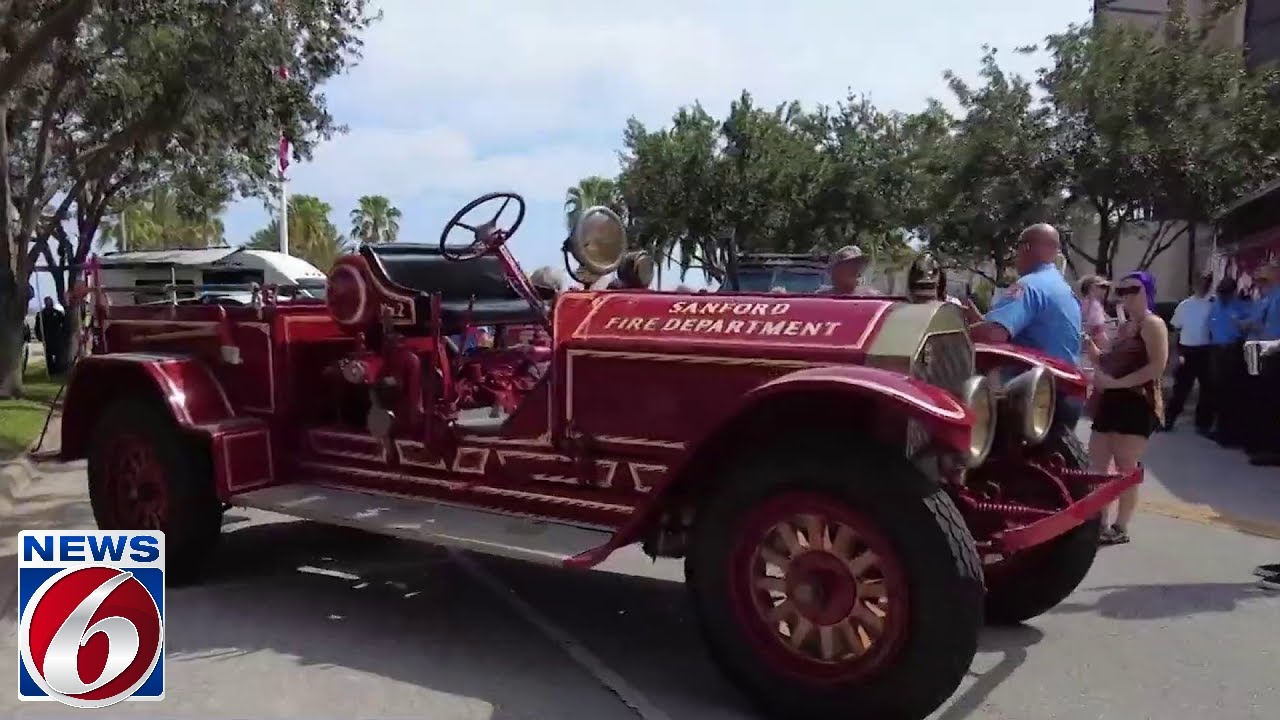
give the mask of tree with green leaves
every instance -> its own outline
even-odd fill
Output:
[[[0,396],[21,388],[17,361],[31,272],[38,258],[66,257],[71,263],[60,263],[64,288],[75,282],[104,220],[161,184],[183,189],[178,203],[195,214],[224,204],[233,194],[254,195],[267,193],[276,175],[274,148],[282,131],[290,139],[296,158],[308,158],[314,145],[339,130],[327,110],[318,86],[342,71],[359,54],[359,32],[373,20],[365,0],[285,0],[281,2],[170,0],[153,3],[98,3],[46,45],[37,44],[51,11],[9,15],[5,27],[7,47],[37,47],[30,64],[0,101],[0,204],[9,211],[0,246]],[[72,331],[80,314],[68,296]],[[51,8],[58,3],[30,1],[21,6]],[[282,65],[289,69],[285,79],[273,71]]]
[[[327,272],[339,256],[349,251],[350,247],[330,218],[332,206],[314,196],[301,194],[290,197],[288,209],[288,244],[289,254],[304,259],[322,271]],[[253,233],[245,248],[278,251],[280,231],[278,219],[272,219],[269,225]]]
[[[1019,233],[1030,224],[1055,220],[1062,204],[1051,149],[1051,131],[1047,110],[1036,103],[1029,80],[1005,72],[998,64],[995,50],[985,47],[979,74],[981,84],[974,88],[949,70],[945,77],[962,111],[947,142],[937,145],[930,174],[934,177],[920,230],[930,250],[951,264],[980,274],[997,283],[1006,279]]]
[[[1071,249],[1091,263],[1098,274],[1109,275],[1126,229],[1144,220],[1151,220],[1140,263],[1143,268],[1232,200],[1276,176],[1280,146],[1280,114],[1270,96],[1278,78],[1274,71],[1249,72],[1238,48],[1215,48],[1206,42],[1206,33],[1239,2],[1224,0],[1209,4],[1204,18],[1189,18],[1185,2],[1175,1],[1159,33],[1124,23],[1102,21],[1086,26],[1075,26],[1046,40],[1053,61],[1041,72],[1040,83],[1047,96],[1054,133],[1054,150],[1063,170],[1069,198],[1091,209],[1097,215],[1098,241],[1093,253],[1075,243]]]
[[[696,265],[709,279],[722,277],[717,263],[721,241],[717,205],[718,123],[699,104],[676,111],[670,128],[651,131],[634,119],[629,121],[624,136],[623,169],[618,180],[623,202],[629,213],[631,234],[639,245],[650,253],[660,268],[671,258],[678,262],[682,277]]]
[[[356,208],[351,211],[350,216],[352,241],[358,243],[376,244],[396,242],[398,236],[402,215],[401,211],[391,203],[387,197],[378,195],[359,197]]]
[[[852,96],[836,107],[804,112],[798,103],[786,103],[773,108],[759,108],[745,92],[719,122],[698,105],[680,109],[669,127],[651,131],[634,120],[628,125],[619,184],[635,236],[657,259],[674,258],[684,273],[695,266],[716,281],[732,275],[739,252],[810,252],[855,243],[874,256],[901,259],[907,255],[906,228],[917,225],[921,180],[929,169],[928,159],[948,134],[945,113],[936,103],[919,115],[880,112],[862,97]]]
[[[31,69],[39,64],[55,41],[75,36],[80,24],[93,6],[93,0],[59,0],[55,2],[41,2],[27,0],[23,2],[11,2],[6,5],[7,17],[0,38],[5,54],[5,59],[0,65],[0,96],[6,95],[25,80]]]

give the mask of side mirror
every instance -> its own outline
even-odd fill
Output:
[[[616,213],[604,206],[596,206],[584,211],[565,245],[565,250],[572,255],[582,268],[597,276],[602,276],[614,272],[623,260],[627,242],[626,233],[622,222]]]

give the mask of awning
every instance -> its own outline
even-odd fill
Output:
[[[203,249],[143,251],[105,254],[99,257],[100,268],[189,266],[201,266],[217,263],[241,251],[239,247],[219,247]]]
[[[1220,211],[1214,216],[1213,221],[1218,222],[1242,208],[1280,189],[1280,178],[1267,184],[1255,191],[1235,201]]]

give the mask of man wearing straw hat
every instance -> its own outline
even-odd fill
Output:
[[[818,294],[852,296],[880,295],[880,293],[873,288],[860,284],[869,260],[856,245],[849,245],[841,248],[832,254],[829,267],[830,284],[819,289]]]

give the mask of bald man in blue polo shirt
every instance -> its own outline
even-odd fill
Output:
[[[1082,320],[1080,305],[1071,287],[1055,263],[1060,254],[1060,235],[1052,225],[1041,223],[1026,228],[1019,237],[1014,263],[1020,275],[1018,281],[1004,292],[984,318],[979,317],[976,309],[970,304],[970,320],[977,320],[969,329],[974,342],[1011,343],[1036,350],[1074,365],[1079,365],[1081,344]],[[1078,420],[1082,409],[1079,404],[1061,398],[1059,418],[1072,428]]]

